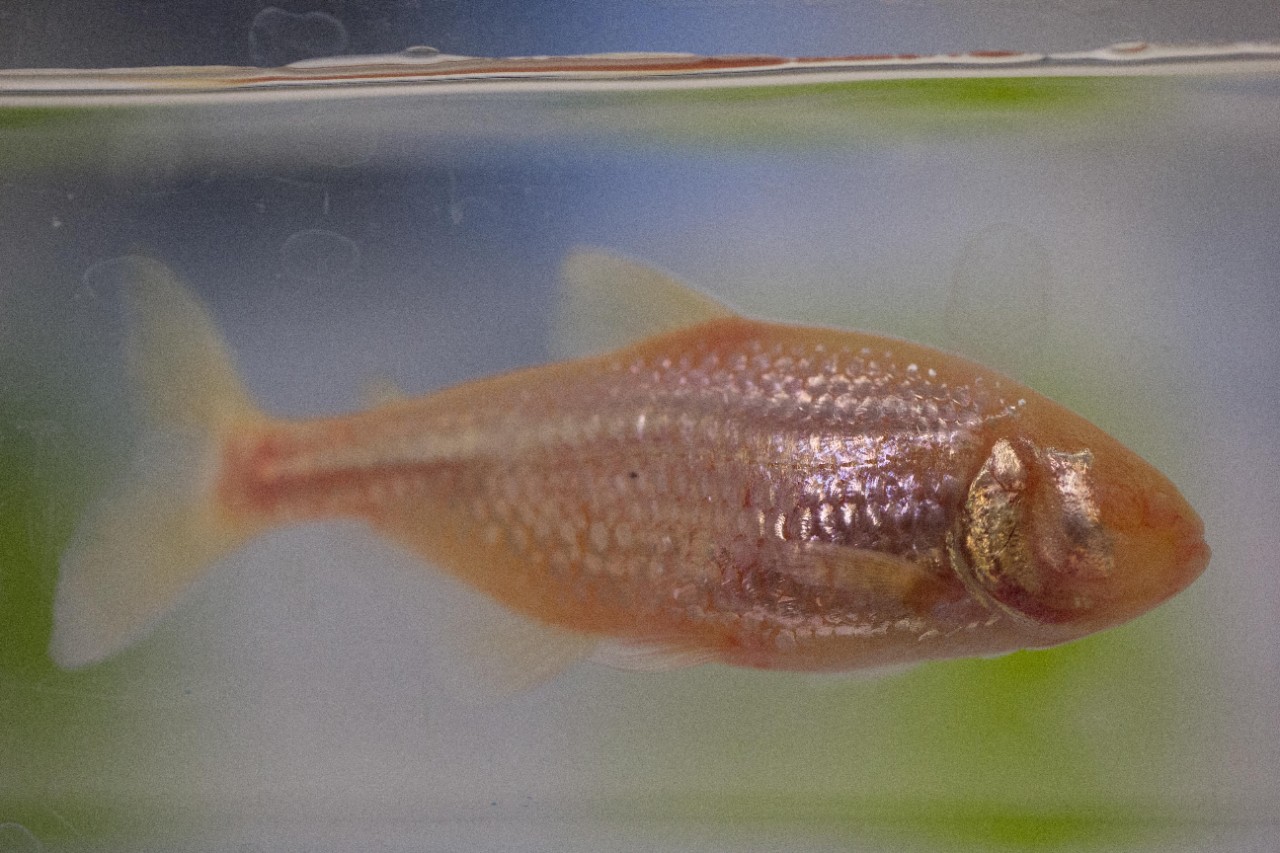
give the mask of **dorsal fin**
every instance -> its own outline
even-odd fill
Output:
[[[403,401],[409,399],[407,394],[390,378],[379,376],[363,382],[361,386],[361,401],[366,408],[375,408]]]
[[[656,269],[596,249],[577,249],[569,253],[562,267],[561,288],[555,332],[555,346],[565,358],[588,355],[619,348],[646,338],[720,318],[736,316],[732,310]]]

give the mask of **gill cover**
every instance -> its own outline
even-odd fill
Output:
[[[1027,624],[1061,624],[1085,614],[1099,604],[1104,582],[1114,570],[1111,538],[1102,525],[1090,482],[1091,453],[1087,450],[1072,453],[1051,448],[1041,449],[1026,440],[1011,441],[1003,438],[997,441],[970,485],[958,525],[947,539],[952,562],[967,587],[980,599]]]

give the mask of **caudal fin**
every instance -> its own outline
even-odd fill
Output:
[[[126,359],[146,424],[129,471],[88,510],[63,557],[55,600],[51,658],[62,667],[71,668],[98,662],[140,639],[209,565],[239,545],[254,532],[231,523],[216,511],[213,495],[220,438],[236,424],[262,417],[243,387],[219,333],[197,298],[161,264],[138,257],[111,262],[122,283],[128,324]]]

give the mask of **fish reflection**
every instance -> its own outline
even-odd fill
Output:
[[[475,381],[416,399],[394,399],[366,411],[306,422],[270,418],[247,396],[212,320],[188,290],[157,264],[138,263],[126,296],[132,323],[127,357],[152,424],[128,477],[88,513],[62,561],[51,655],[65,667],[95,663],[142,637],[200,573],[242,543],[274,527],[315,519],[355,518],[491,598],[532,628],[519,654],[548,661],[545,674],[582,657],[642,670],[710,662],[782,670],[837,671],[1050,646],[1132,619],[1189,585],[1209,561],[1200,519],[1165,477],[1100,430],[1030,389],[958,356],[876,335],[770,324],[744,318],[652,270],[601,253],[579,252],[566,261],[566,333],[616,346],[601,354]],[[629,326],[629,343],[599,337],[618,325]]]

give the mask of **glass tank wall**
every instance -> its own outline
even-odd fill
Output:
[[[84,849],[711,850],[1265,849],[1280,814],[1280,638],[1277,609],[1280,268],[1280,80],[1273,69],[1216,74],[971,77],[671,88],[452,89],[388,96],[290,97],[63,105],[6,95],[0,115],[0,850]],[[307,418],[353,411],[390,385],[410,395],[561,357],[554,316],[559,264],[580,246],[602,247],[663,268],[755,318],[879,331],[971,356],[1081,413],[1165,472],[1203,516],[1214,558],[1205,576],[1181,596],[1133,623],[1054,650],[936,663],[887,677],[813,677],[711,666],[644,674],[584,663],[534,688],[478,704],[455,697],[445,683],[469,663],[443,633],[486,605],[455,582],[356,523],[309,523],[268,532],[217,565],[145,639],[99,665],[63,672],[47,656],[59,560],[87,507],[125,472],[140,428],[124,360],[119,257],[140,255],[167,264],[209,307],[254,397],[273,415]],[[318,53],[394,50],[423,42],[468,54],[652,49],[789,54],[1094,47],[1123,38],[1277,37],[1248,3],[1206,29],[1138,7],[1037,10],[1010,1],[1006,17],[978,4],[864,5],[864,19],[825,4],[630,4],[550,14],[458,4],[445,17],[404,4],[224,8],[236,39],[211,16],[199,33],[146,4],[104,23],[101,43],[75,53],[70,37],[90,22],[25,11],[27,41],[7,33],[10,67],[283,62]]]

